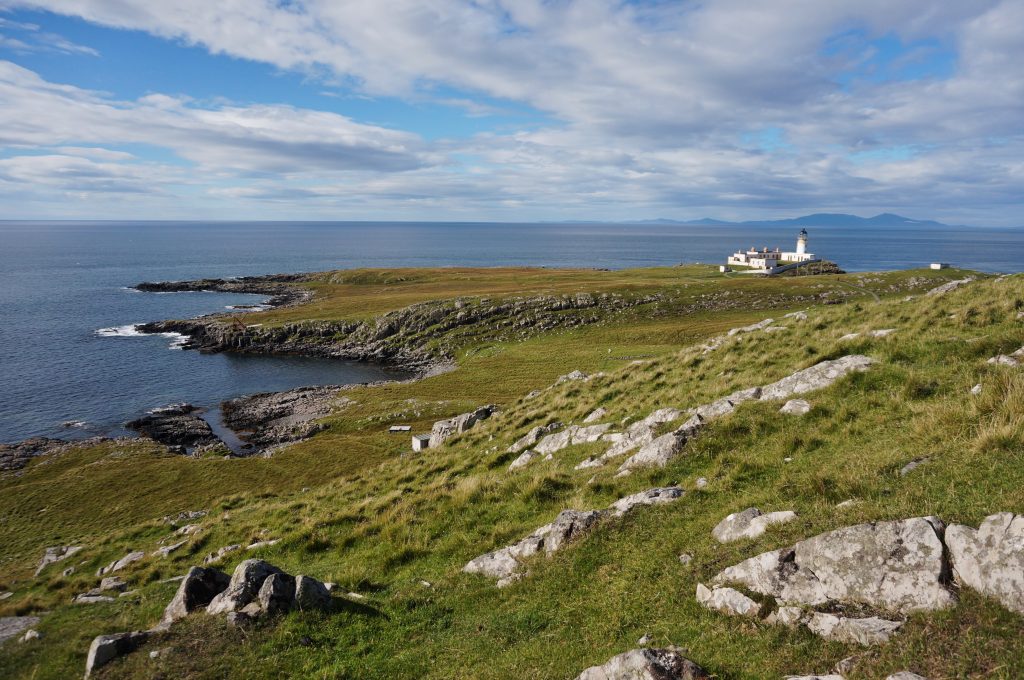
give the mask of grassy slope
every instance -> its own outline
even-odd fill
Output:
[[[55,607],[40,626],[44,641],[22,647],[9,642],[2,659],[14,677],[65,677],[78,672],[92,635],[151,625],[175,588],[155,581],[181,572],[220,545],[271,536],[284,540],[261,554],[289,571],[308,573],[368,596],[329,618],[295,615],[248,633],[226,630],[221,620],[196,615],[147,649],[170,646],[176,650],[155,662],[142,652],[110,666],[102,676],[233,677],[568,677],[631,646],[646,631],[660,644],[682,644],[696,661],[725,677],[767,677],[823,670],[856,650],[796,632],[725,618],[696,607],[694,585],[734,561],[824,530],[860,521],[928,514],[974,523],[993,511],[1024,511],[1024,381],[1020,371],[984,365],[985,357],[1021,346],[1024,336],[1016,311],[1024,306],[1024,279],[981,282],[938,299],[870,301],[811,310],[811,319],[780,333],[742,336],[709,355],[678,347],[764,315],[754,312],[592,327],[510,345],[468,349],[458,371],[419,383],[352,392],[359,403],[332,417],[328,432],[267,461],[188,461],[142,446],[130,447],[131,467],[94,449],[32,466],[22,478],[0,482],[0,512],[6,531],[1,577],[18,595],[0,605],[0,615]],[[815,409],[805,418],[780,418],[773,404],[749,404],[712,427],[668,468],[613,481],[614,467],[597,472],[571,469],[598,446],[567,448],[552,462],[509,474],[504,448],[533,424],[553,417],[570,423],[600,404],[610,409],[609,420],[641,417],[659,406],[693,407],[738,388],[771,381],[814,362],[853,351],[879,358],[881,366],[810,397]],[[916,617],[894,642],[860,665],[863,678],[908,666],[933,678],[977,673],[1010,678],[1024,673],[1020,618],[967,593],[950,613]],[[627,493],[676,480],[691,489],[697,475],[712,482],[675,505],[636,513],[619,523],[604,525],[570,549],[534,565],[532,577],[504,591],[458,570],[468,559],[523,536],[565,507],[598,508]],[[58,606],[94,583],[90,572],[134,546],[153,548],[169,531],[152,518],[196,506],[212,509],[206,531],[167,561],[147,560],[126,575],[141,587],[139,598],[85,607]],[[397,459],[406,442],[380,433],[386,424],[402,420],[423,427],[436,418],[489,400],[506,404],[507,411],[449,447]],[[709,531],[723,515],[753,504],[767,510],[794,508],[802,518],[758,539],[724,547],[712,542]],[[53,566],[39,584],[23,579],[42,546],[74,540],[87,543],[81,574],[64,581]],[[532,401],[514,399],[574,368],[608,370],[605,379],[551,389]],[[898,327],[894,337],[837,344],[840,334],[880,327]],[[847,278],[844,283],[886,291],[895,275]],[[904,463],[927,454],[933,461],[904,479],[896,473]],[[631,366],[625,356],[659,355],[647,364]],[[841,512],[834,504],[852,496],[865,501]],[[688,569],[675,558],[683,550],[696,556]],[[978,398],[967,392],[979,380],[986,388]],[[718,286],[759,284],[718,280]]]

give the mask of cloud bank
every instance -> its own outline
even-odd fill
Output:
[[[184,217],[233,216],[429,219],[690,218],[709,213],[725,217],[764,217],[810,210],[895,211],[952,221],[1016,225],[1024,194],[1024,46],[1016,28],[1024,24],[1024,4],[1016,0],[979,0],[969,3],[904,0],[629,2],[602,0],[375,0],[270,2],[185,0],[162,4],[137,0],[0,0],[0,8],[42,10],[173,41],[307,75],[313,87],[366,96],[438,101],[452,108],[452,116],[487,117],[495,100],[513,102],[544,114],[546,125],[427,139],[405,130],[284,103],[270,105],[210,104],[159,94],[128,101],[46,79],[12,61],[0,62],[0,201],[33,216],[44,210],[78,214],[86,201],[94,212],[84,217],[136,217],[146,207]],[[94,59],[104,47],[80,45],[74,59]],[[164,149],[165,158],[137,157],[132,147]]]

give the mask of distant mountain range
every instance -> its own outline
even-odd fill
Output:
[[[820,226],[853,227],[860,226],[920,226],[947,227],[951,225],[931,220],[917,220],[890,213],[883,213],[867,218],[849,214],[835,213],[816,213],[800,217],[774,220],[769,220],[734,222],[708,218],[684,221],[665,219],[640,220],[639,224],[670,224],[712,226],[797,227]]]

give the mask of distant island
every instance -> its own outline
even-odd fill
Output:
[[[663,218],[639,220],[631,223],[640,224],[655,224],[701,226],[735,226],[768,227],[815,226],[854,227],[861,226],[868,227],[889,226],[898,227],[902,226],[949,227],[955,226],[932,220],[918,220],[891,213],[883,213],[867,218],[851,214],[835,213],[815,213],[799,217],[771,220],[744,221],[738,222],[721,220],[709,217],[686,221]]]

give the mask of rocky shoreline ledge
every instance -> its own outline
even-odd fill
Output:
[[[277,274],[261,276],[250,276],[234,278],[212,278],[182,281],[152,282],[142,282],[131,288],[143,292],[165,293],[176,292],[218,292],[267,295],[271,297],[266,304],[272,307],[292,306],[308,301],[312,296],[312,292],[294,285],[311,279],[309,274]]]

